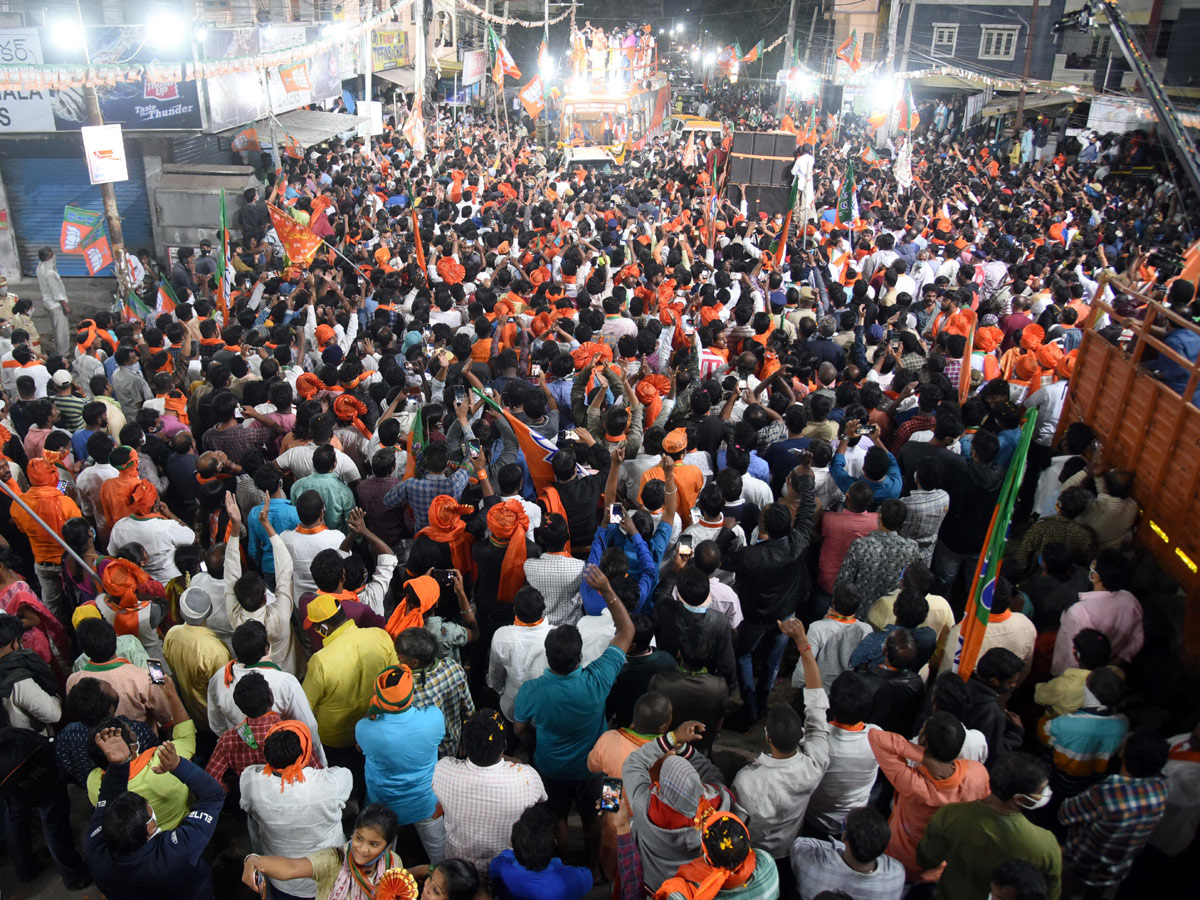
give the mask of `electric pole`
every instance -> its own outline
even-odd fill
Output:
[[[786,42],[785,55],[786,62],[789,69],[793,60],[795,31],[796,0],[790,0],[788,22],[785,41]],[[786,105],[788,90],[786,80],[780,89],[777,113],[782,116]]]
[[[1039,4],[1039,0],[1033,0],[1032,10],[1026,45],[1023,69],[1023,78],[1017,102],[1016,115],[1014,129],[1014,137],[1019,141],[1022,127],[1026,93],[1026,84],[1030,76],[1031,62],[1037,22]]]

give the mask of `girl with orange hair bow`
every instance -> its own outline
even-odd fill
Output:
[[[524,564],[527,557],[526,536],[529,526],[528,514],[519,500],[509,499],[490,508],[487,515],[487,525],[491,540],[495,545],[507,547],[501,568],[497,591],[497,601],[511,604],[516,593],[525,582]]]
[[[417,533],[416,538],[424,537],[435,542],[448,545],[453,568],[473,579],[477,570],[471,552],[471,548],[475,541],[474,536],[467,533],[463,517],[473,512],[473,507],[459,504],[451,495],[439,495],[432,501],[429,511],[429,524]]]

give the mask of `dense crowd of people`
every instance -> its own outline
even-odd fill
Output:
[[[722,147],[686,168],[677,149],[653,139],[616,168],[567,170],[562,155],[476,116],[417,155],[398,131],[312,146],[234,214],[231,293],[224,297],[212,244],[181,251],[168,272],[142,259],[148,298],[169,281],[179,305],[147,316],[72,316],[48,247],[38,277],[56,324],[54,339],[33,331],[29,299],[5,293],[0,551],[0,707],[7,853],[23,881],[38,875],[31,815],[69,889],[92,883],[108,898],[213,897],[216,856],[249,845],[238,876],[264,897],[351,900],[403,896],[414,877],[426,899],[576,900],[604,883],[616,898],[1048,900],[1115,896],[1132,871],[1178,872],[1200,821],[1200,728],[1194,701],[1156,680],[1172,643],[1152,640],[1132,558],[1134,472],[1111,468],[1087,424],[1059,425],[1078,350],[1099,296],[1118,310],[1094,323],[1114,343],[1150,297],[1195,320],[1195,289],[1168,264],[1190,242],[1184,197],[1114,172],[1108,150],[1062,162],[931,136],[912,149],[913,186],[902,192],[890,165],[859,166],[856,219],[837,216],[838,182],[870,138],[849,119],[795,151],[808,211],[783,235],[783,213],[754,215],[713,195]],[[974,671],[964,681],[955,664],[974,574],[1009,467],[1025,467],[1009,552],[990,590],[990,618]],[[323,240],[309,265],[286,259],[267,202]],[[1197,335],[1167,323],[1166,343],[1195,360]],[[1178,391],[1189,374],[1162,358],[1147,367]],[[88,822],[70,821],[72,794],[94,806]],[[1027,453],[1020,440],[1026,415],[1037,421]]]

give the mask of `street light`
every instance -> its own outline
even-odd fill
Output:
[[[165,47],[173,47],[178,45],[182,40],[186,32],[175,18],[169,15],[161,13],[152,18],[147,24],[147,36],[152,36],[156,46]]]
[[[72,18],[65,18],[55,22],[50,29],[57,43],[64,49],[83,49],[86,45],[86,34],[80,20]]]
[[[700,53],[699,49],[693,49],[691,53],[691,59],[694,61],[699,61],[701,57],[701,53]]]
[[[704,57],[705,66],[706,65],[710,66],[714,64],[716,60],[716,54],[713,52],[708,52]]]

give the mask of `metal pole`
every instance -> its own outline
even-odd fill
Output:
[[[1033,0],[1031,16],[1027,39],[1023,69],[1023,78],[1017,102],[1016,115],[1014,130],[1014,137],[1019,141],[1022,127],[1026,93],[1026,83],[1030,76],[1032,56],[1039,6],[1039,0]]]
[[[9,496],[24,509],[43,530],[49,535],[74,559],[89,573],[95,578],[98,583],[103,583],[100,575],[77,553],[62,539],[58,532],[54,531],[24,500],[21,495],[14,491],[6,481],[0,481],[0,485]]]
[[[130,271],[127,264],[121,221],[116,199],[114,185],[110,183],[101,183],[100,189],[113,260],[114,274],[117,284],[117,292],[123,304],[133,288],[130,279]],[[88,126],[104,125],[97,94],[94,86],[84,86],[84,95]],[[80,1],[76,0],[76,10],[83,41],[84,56],[87,67],[91,67],[90,51]]]
[[[916,8],[917,4],[914,0],[910,0],[909,4],[905,38],[902,53],[900,68],[901,71],[907,71],[911,41],[914,24]]]
[[[502,25],[502,30],[501,37],[506,40],[507,36],[510,5],[509,0],[505,0],[504,5],[504,21]]]
[[[901,0],[891,0],[888,24],[888,47],[885,59],[885,70],[889,76],[894,72],[895,52],[895,47],[897,39]]]
[[[788,22],[785,41],[786,45],[785,52],[785,57],[790,63],[794,45],[796,0],[790,0]],[[777,107],[777,114],[782,116],[785,108],[787,97],[787,88],[786,84],[780,89]]]
[[[810,29],[809,38],[806,44],[803,63],[806,68],[808,65],[811,47],[814,42],[813,36],[815,31],[815,27],[818,13],[820,6],[815,4],[812,17],[810,24]]]

